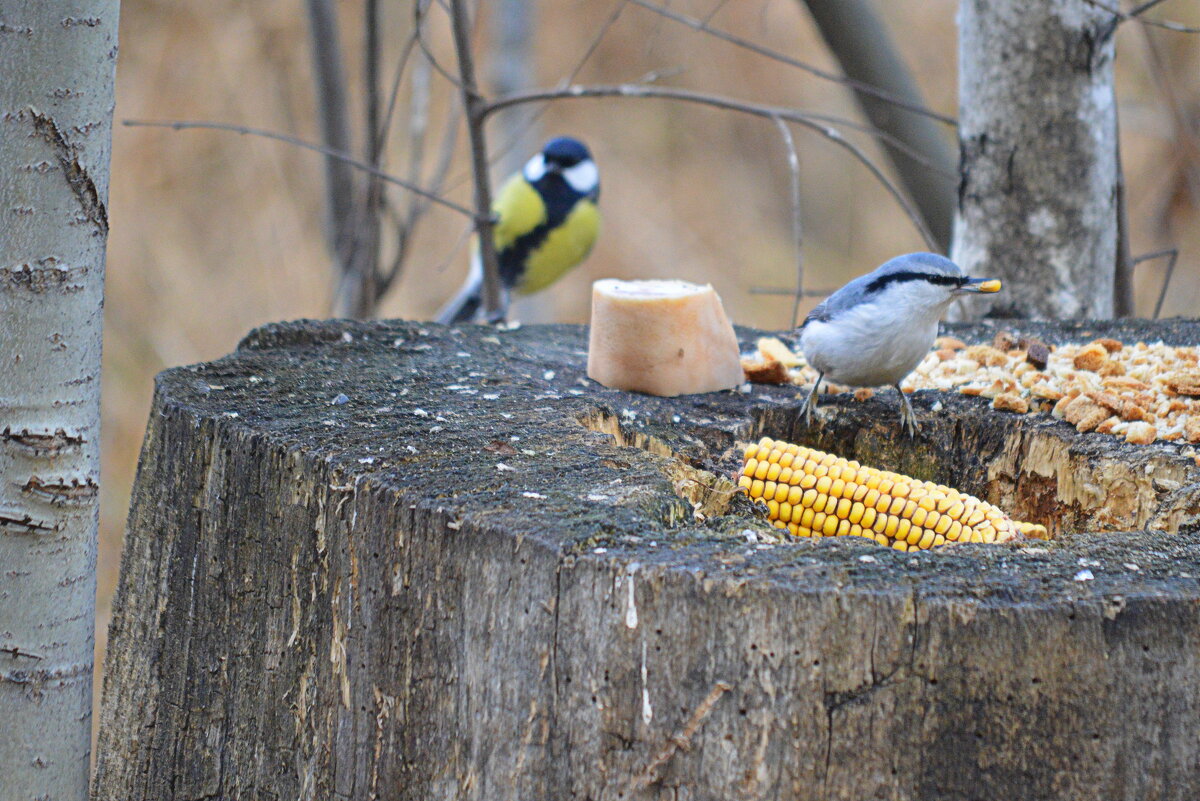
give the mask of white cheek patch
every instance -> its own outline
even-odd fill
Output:
[[[592,159],[587,159],[563,171],[564,178],[574,191],[580,194],[588,194],[596,189],[598,182],[598,170]]]
[[[538,153],[529,159],[524,168],[523,172],[525,179],[531,183],[538,181],[546,174],[546,167],[544,158],[542,154]]]

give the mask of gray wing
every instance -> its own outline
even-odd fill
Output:
[[[867,294],[867,286],[875,274],[871,273],[854,279],[829,296],[811,311],[806,317],[800,328],[802,328],[811,321],[827,322],[839,316],[842,312],[859,304]]]

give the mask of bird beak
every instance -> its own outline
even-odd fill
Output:
[[[968,292],[975,293],[994,293],[1000,291],[1002,285],[1000,279],[970,278],[957,290],[960,293]]]

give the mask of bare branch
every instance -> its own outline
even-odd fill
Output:
[[[908,198],[883,172],[860,147],[844,137],[838,130],[818,121],[814,115],[782,107],[767,106],[684,89],[623,84],[591,86],[575,85],[559,89],[539,90],[517,93],[495,99],[481,108],[484,116],[497,110],[522,103],[541,102],[558,99],[615,97],[632,98],[655,98],[694,103],[754,115],[772,120],[783,119],[807,127],[851,153],[888,191],[907,214],[929,249],[938,250],[938,244],[919,213]]]
[[[195,129],[220,130],[272,139],[319,153],[338,160],[389,183],[400,186],[433,202],[471,218],[475,218],[474,211],[409,182],[391,175],[346,153],[305,141],[296,137],[266,130],[231,124],[196,121],[156,121],[124,120],[122,124],[129,127],[160,127],[178,130]]]
[[[1169,248],[1138,256],[1131,261],[1133,265],[1158,258],[1167,257],[1168,261],[1166,273],[1153,314],[1153,319],[1159,319],[1179,254],[1178,248]]]
[[[462,102],[465,111],[474,178],[475,222],[483,268],[483,306],[487,322],[499,321],[506,311],[503,306],[501,285],[493,235],[493,225],[490,214],[492,204],[486,147],[485,126],[488,105],[477,90],[465,0],[450,0],[450,12],[459,67]]]
[[[1124,12],[1120,8],[1099,0],[1085,0],[1088,4],[1113,14],[1118,24],[1130,20],[1135,20],[1144,25],[1156,27],[1176,32],[1196,34],[1200,32],[1200,28],[1166,20],[1153,19],[1142,16],[1144,12],[1157,5],[1164,0],[1151,0],[1136,7],[1129,12]]]
[[[644,0],[626,0],[640,7],[666,18],[778,62],[801,69],[822,79],[851,87],[857,91],[871,96],[881,101],[950,125],[956,125],[955,119],[909,101],[893,93],[873,85],[831,73],[723,30],[711,27],[706,20],[697,19]]]
[[[796,256],[797,281],[791,321],[793,329],[797,324],[800,306],[804,291],[803,272],[803,232],[801,210],[801,193],[799,160],[793,136],[785,121],[777,117],[775,121],[788,152],[788,161],[791,178],[791,196],[792,224]]]
[[[346,104],[346,83],[340,50],[336,16],[331,0],[307,0],[314,69],[316,79],[319,120],[324,144],[333,151],[348,153],[353,151]],[[345,270],[354,247],[354,177],[345,162],[328,156],[326,162],[328,234],[341,269]]]

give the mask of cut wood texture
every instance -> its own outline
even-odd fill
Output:
[[[95,788],[97,799],[723,799],[1193,799],[1200,796],[1200,468],[1184,444],[1137,446],[1042,416],[995,411],[985,399],[924,391],[911,396],[922,428],[915,442],[899,435],[894,394],[825,397],[812,431],[798,421],[799,388],[780,385],[670,399],[607,390],[584,378],[586,330],[569,326],[529,326],[511,331],[423,324],[329,322],[271,326],[255,332],[229,358],[160,375],[134,494],[110,639]],[[787,439],[964,489],[1053,530],[1054,540],[901,554],[857,538],[785,541],[727,481],[741,460],[736,444],[763,435]],[[1116,339],[1200,343],[1200,323],[1020,325],[1048,342]],[[966,341],[992,341],[995,325],[954,327]]]

